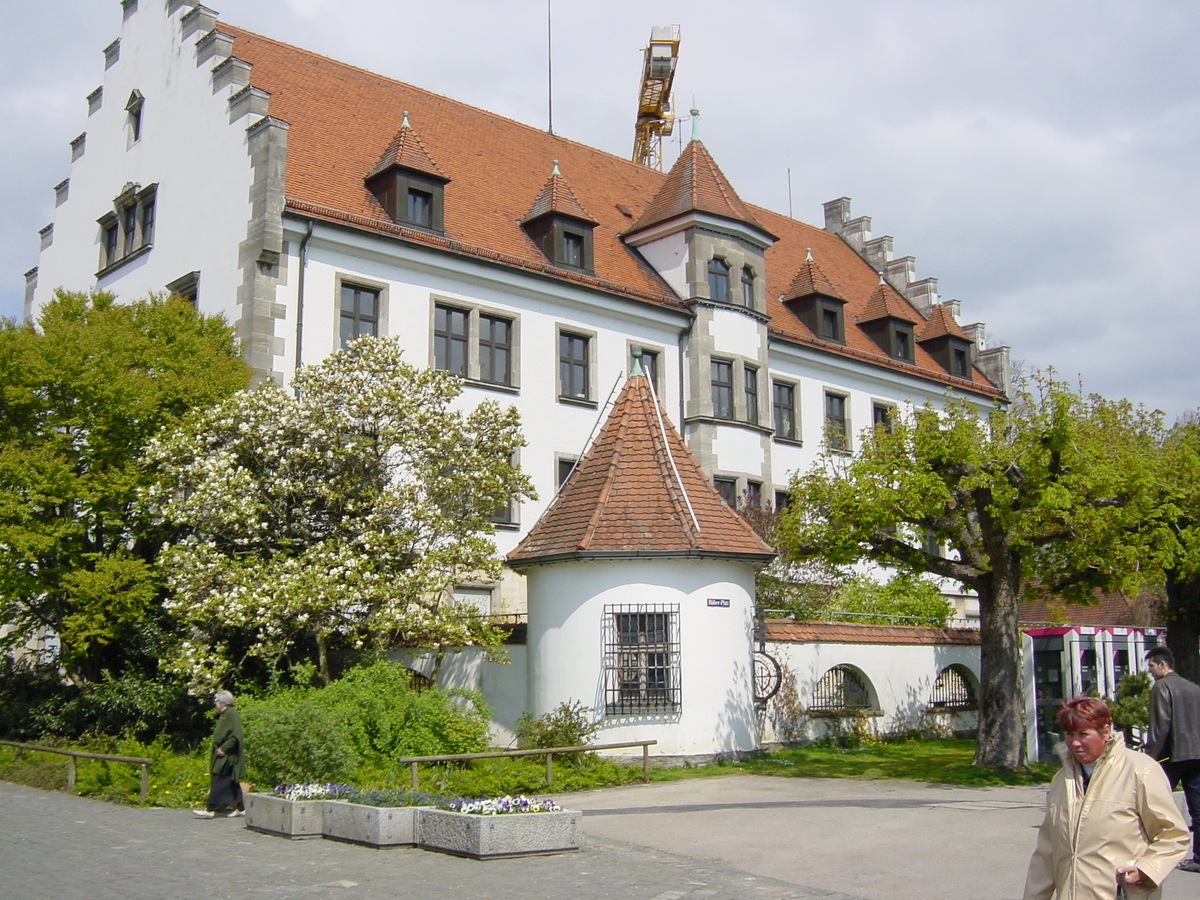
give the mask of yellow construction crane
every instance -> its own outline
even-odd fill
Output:
[[[635,129],[635,141],[632,159],[640,164],[663,170],[662,137],[672,133],[675,117],[671,107],[671,92],[680,43],[680,29],[678,25],[653,27],[649,44],[644,53],[643,75],[640,88],[638,114]]]

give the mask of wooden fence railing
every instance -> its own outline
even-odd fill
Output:
[[[76,758],[82,758],[120,762],[140,765],[140,798],[143,802],[148,798],[149,782],[148,767],[154,761],[150,759],[103,754],[26,744],[4,740],[0,740],[0,745],[9,746],[22,750],[52,753],[67,756],[67,790],[74,790],[76,781]]]
[[[595,745],[487,752],[399,758],[398,763],[407,763],[411,765],[411,783],[414,790],[418,789],[418,764],[424,762],[435,762],[542,755],[546,757],[545,762],[547,786],[553,786],[553,755],[557,753],[581,752],[642,746],[643,782],[649,782],[649,747],[656,744],[656,740],[619,743],[612,743]]]

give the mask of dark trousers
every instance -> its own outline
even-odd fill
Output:
[[[208,810],[213,811],[225,806],[234,806],[240,810],[244,808],[244,800],[240,783],[233,775],[231,771],[221,774],[210,774],[210,789],[206,806]]]
[[[1193,859],[1200,861],[1200,759],[1172,761],[1161,763],[1173,790],[1182,785],[1187,807],[1191,818],[1190,829],[1193,835]]]

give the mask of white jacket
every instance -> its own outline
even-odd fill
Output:
[[[1174,802],[1166,776],[1157,762],[1145,755],[1125,748],[1123,735],[1117,733],[1099,757],[1085,794],[1081,767],[1061,743],[1056,749],[1065,764],[1055,776],[1048,792],[1046,813],[1027,875],[1023,900],[1112,900],[1116,895],[1116,868],[1135,864],[1143,874],[1140,882],[1129,885],[1129,897],[1150,900],[1161,897],[1160,884],[1190,848],[1190,835]]]

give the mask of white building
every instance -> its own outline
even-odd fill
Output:
[[[935,278],[916,279],[913,257],[893,258],[891,237],[871,237],[869,218],[852,216],[846,197],[826,203],[824,228],[743,203],[701,142],[693,139],[667,174],[429,92],[221,23],[214,12],[190,0],[122,0],[121,35],[105,48],[102,81],[88,97],[85,129],[71,144],[70,174],[56,186],[55,221],[43,229],[40,263],[27,274],[27,315],[34,316],[56,288],[109,290],[129,299],[168,289],[231,321],[259,378],[287,383],[298,366],[319,360],[356,334],[373,333],[399,338],[410,361],[453,371],[464,378],[464,404],[492,397],[519,407],[529,443],[519,458],[541,497],[509,510],[498,523],[498,550],[507,554],[528,534],[583,451],[637,351],[691,453],[726,501],[778,502],[792,473],[809,468],[826,442],[852,453],[858,434],[909,404],[941,403],[949,390],[986,406],[1004,397],[1008,375],[1007,347],[982,348],[983,325],[958,325],[958,302],[938,303]],[[462,596],[490,613],[522,613],[528,605],[525,577],[514,572],[500,583],[464,585]],[[532,622],[530,653],[543,653]],[[528,591],[531,614],[539,602],[533,586]]]

